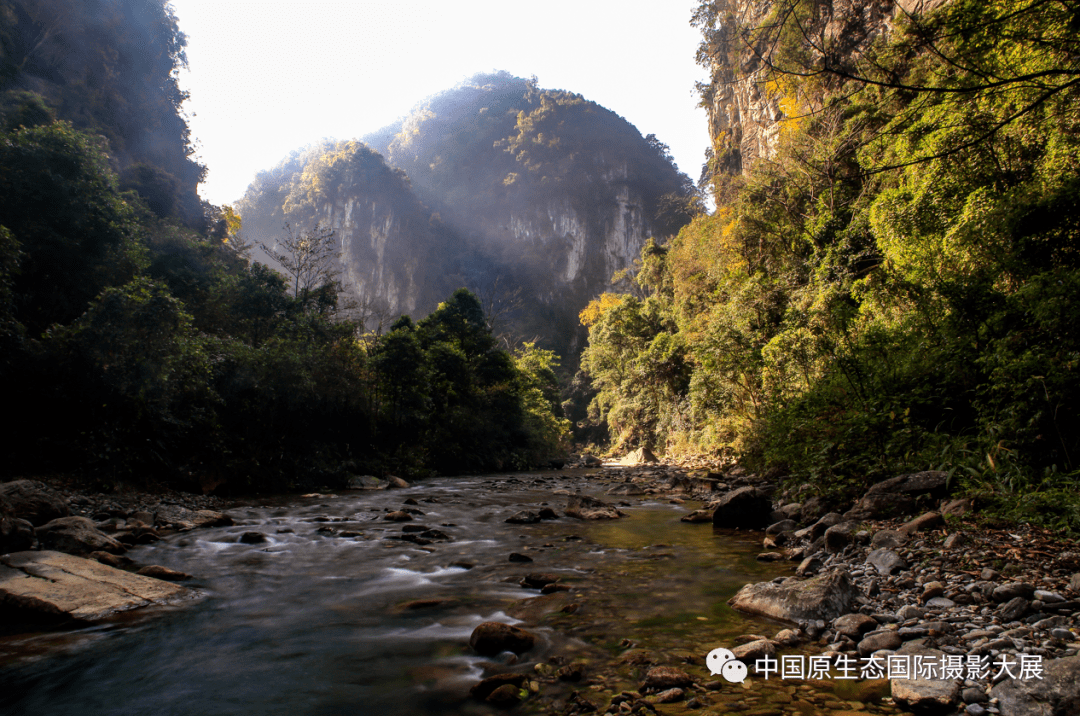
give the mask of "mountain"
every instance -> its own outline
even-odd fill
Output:
[[[320,221],[337,231],[347,285],[363,303],[379,300],[389,313],[428,313],[450,289],[464,286],[478,293],[502,323],[496,327],[517,338],[532,338],[567,355],[574,352],[583,336],[576,316],[589,300],[604,290],[615,272],[630,267],[649,237],[673,235],[689,218],[693,187],[673,164],[665,146],[609,110],[570,92],[537,88],[537,82],[499,73],[477,76],[416,106],[405,118],[364,138],[364,142],[321,143],[294,154],[271,171],[260,173],[238,206],[249,238],[271,242],[280,237],[285,222],[302,231]]]

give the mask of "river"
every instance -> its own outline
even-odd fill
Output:
[[[494,669],[532,670],[536,663],[580,660],[591,664],[605,693],[633,687],[640,669],[609,666],[630,648],[646,650],[658,662],[682,666],[703,681],[711,678],[703,664],[705,654],[747,632],[772,635],[780,626],[736,614],[724,602],[744,584],[791,572],[788,566],[756,562],[761,535],[732,533],[678,520],[698,503],[672,504],[666,496],[604,497],[609,502],[625,500],[626,517],[612,521],[582,521],[562,516],[567,491],[601,496],[611,482],[598,482],[592,470],[435,478],[404,489],[265,501],[228,511],[237,525],[173,535],[128,553],[138,563],[164,565],[196,576],[186,584],[200,593],[191,604],[145,610],[76,631],[6,638],[0,645],[4,660],[0,709],[6,714],[176,714],[290,715],[491,713],[490,708],[468,700],[467,689]],[[541,639],[519,664],[499,664],[471,652],[467,641],[475,625],[490,620],[518,623],[518,615]],[[528,572],[556,573],[573,590],[522,605],[521,601],[540,594],[517,583]],[[561,518],[532,525],[506,524],[505,519],[517,510],[555,507]],[[442,531],[450,540],[423,545],[393,538],[418,525]],[[552,704],[578,686],[556,683],[538,693],[536,703]],[[383,521],[386,512],[404,508],[418,512],[405,524]],[[248,530],[263,533],[267,542],[249,545],[238,540]],[[419,609],[406,606],[414,600],[445,600]],[[509,561],[512,551],[532,557],[532,564]]]

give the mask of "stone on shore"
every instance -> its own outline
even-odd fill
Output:
[[[898,476],[875,484],[868,490],[866,494],[902,494],[914,496],[921,495],[928,495],[934,498],[944,497],[947,493],[948,473],[943,471],[923,471]]]
[[[1045,664],[1041,679],[1004,679],[991,690],[991,697],[999,699],[998,707],[1003,715],[1022,714],[1026,716],[1072,716],[1080,712],[1080,655],[1051,660]]]
[[[887,576],[899,571],[906,569],[906,562],[900,555],[889,549],[882,548],[874,550],[868,554],[865,561],[876,569],[881,574]]]
[[[858,592],[845,571],[831,571],[825,574],[804,580],[789,578],[780,583],[766,582],[746,585],[727,603],[735,609],[752,614],[757,614],[792,623],[813,620],[830,621],[851,611]]]
[[[471,635],[469,645],[478,653],[485,656],[493,656],[503,652],[508,651],[518,654],[524,653],[534,646],[536,638],[532,633],[520,628],[507,624],[496,622],[484,622],[476,627]]]
[[[44,549],[78,555],[87,555],[96,551],[119,553],[126,551],[126,546],[117,540],[97,529],[95,523],[86,517],[70,516],[55,519],[39,527],[35,531],[38,539]]]
[[[643,447],[633,451],[624,457],[620,462],[624,466],[632,466],[649,463],[656,463],[658,460],[652,451],[647,447]]]
[[[71,620],[92,622],[118,612],[177,600],[190,596],[190,589],[151,577],[133,574],[90,560],[54,551],[35,552],[17,552],[0,557],[0,611],[4,612],[6,626],[16,630],[36,628],[44,624],[60,623]]]
[[[749,529],[764,529],[774,522],[772,518],[772,503],[765,493],[756,487],[746,486],[727,493],[708,506],[713,509],[713,527]]]
[[[4,498],[14,517],[28,521],[35,527],[39,527],[55,519],[66,517],[71,514],[69,507],[65,501],[48,493],[44,484],[33,480],[21,479],[0,484],[0,497]]]
[[[617,519],[624,514],[615,507],[593,497],[582,495],[569,495],[565,514],[570,517],[589,520],[612,519]]]

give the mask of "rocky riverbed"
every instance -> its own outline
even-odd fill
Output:
[[[742,470],[645,464],[480,480],[488,494],[460,500],[456,491],[426,493],[421,486],[369,500],[376,511],[355,513],[365,499],[311,495],[303,503],[324,504],[325,513],[303,508],[298,522],[285,521],[283,508],[252,510],[203,496],[139,493],[100,496],[57,483],[3,485],[5,538],[26,540],[28,525],[33,547],[60,548],[124,569],[184,581],[190,572],[212,572],[230,554],[221,576],[196,574],[191,590],[221,591],[220,579],[250,581],[233,569],[267,570],[271,557],[314,547],[317,560],[355,543],[386,547],[367,570],[396,577],[465,580],[456,591],[421,592],[386,603],[388,619],[421,619],[435,626],[472,618],[476,603],[504,605],[459,640],[471,681],[454,668],[438,681],[439,706],[401,706],[404,713],[469,712],[497,708],[536,713],[743,713],[755,716],[798,716],[807,714],[984,713],[1059,715],[1080,713],[1077,684],[1080,548],[1028,526],[986,530],[971,519],[970,505],[950,498],[942,474],[920,473],[883,483],[854,505],[830,505],[799,490],[786,493]],[[726,647],[749,668],[747,680],[735,684],[705,658],[714,647]],[[64,542],[54,521],[75,520],[94,538]],[[280,601],[290,588],[308,602],[311,594],[285,570],[275,577]],[[425,568],[419,573],[379,567],[391,554]],[[188,532],[208,547],[203,563],[190,560]],[[723,561],[740,560],[739,574],[761,575],[732,584]],[[700,609],[713,583],[722,596],[718,608]],[[477,543],[475,532],[482,530],[503,536]],[[476,525],[458,524],[482,508]],[[492,585],[476,594],[464,585]],[[128,548],[139,563],[124,564]],[[442,515],[442,524],[428,524],[432,514]],[[397,639],[392,629],[376,642]],[[523,594],[515,599],[500,583]],[[310,522],[311,536],[298,534]]]

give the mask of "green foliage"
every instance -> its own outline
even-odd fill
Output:
[[[109,153],[121,171],[134,166],[152,167],[173,179],[171,212],[187,225],[201,230],[204,226],[203,205],[195,191],[206,170],[196,160],[181,105],[187,96],[178,86],[179,71],[187,66],[185,51],[186,39],[170,6],[162,0],[9,0],[0,7],[0,105],[8,128],[46,124],[54,115],[80,129],[106,138]],[[156,196],[149,203],[157,210]]]
[[[756,469],[779,469],[836,497],[852,497],[870,483],[903,471],[942,467],[993,513],[1080,530],[1076,493],[1080,442],[1080,334],[1073,320],[1080,291],[1077,212],[1080,178],[1075,3],[953,2],[928,15],[909,18],[876,42],[858,17],[832,18],[820,3],[779,2],[745,28],[726,2],[704,2],[694,20],[705,32],[700,58],[718,70],[703,96],[707,102],[742,68],[785,113],[774,156],[760,158],[747,176],[712,175],[719,207],[713,216],[698,217],[667,245],[646,248],[636,280],[674,325],[638,331],[645,302],[633,296],[612,297],[581,316],[591,329],[585,364],[598,390],[598,418],[606,418],[613,440],[732,453]],[[688,377],[654,406],[639,399],[644,380],[630,371],[655,357],[654,336],[682,347]],[[833,41],[866,42],[865,52],[845,54]],[[742,170],[739,156],[715,161],[715,169]],[[630,441],[623,436],[631,423],[642,430]]]
[[[90,302],[105,286],[124,284],[145,264],[145,253],[137,240],[133,212],[118,195],[103,144],[62,122],[45,126],[19,129],[0,138],[0,220],[22,243],[23,255],[15,282],[17,316],[33,336],[39,334],[54,322],[68,323],[82,313]]]

